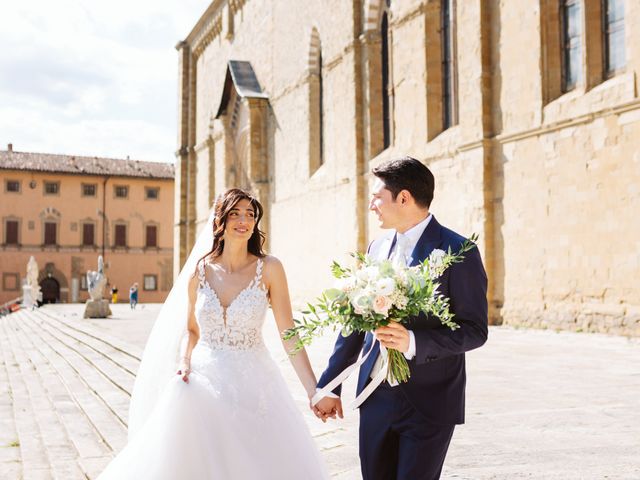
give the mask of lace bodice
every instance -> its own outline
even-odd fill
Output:
[[[259,348],[263,347],[262,328],[268,303],[267,293],[262,281],[263,259],[257,259],[256,274],[252,281],[237,295],[226,309],[222,305],[215,291],[208,283],[205,276],[206,262],[201,262],[198,267],[198,275],[199,283],[195,308],[195,315],[200,331],[200,342],[212,349],[219,350],[243,350]]]

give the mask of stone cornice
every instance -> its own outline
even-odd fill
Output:
[[[592,122],[598,118],[613,114],[620,114],[640,108],[640,99],[636,99],[626,103],[577,116],[564,120],[538,126],[534,128],[511,133],[501,134],[494,138],[502,144],[508,143],[539,135],[557,131],[569,127]]]
[[[194,56],[197,59],[211,42],[221,34],[223,24],[222,13],[223,9],[227,4],[228,0],[214,0],[209,6],[199,19],[187,37],[183,42],[179,42],[178,47],[185,43],[190,46]]]
[[[222,13],[220,10],[216,15],[211,18],[202,31],[197,37],[193,44],[192,48],[194,57],[197,59],[214,39],[221,35],[223,22],[222,21]]]
[[[227,0],[213,0],[207,9],[201,16],[184,41],[185,42],[193,47],[195,45],[196,41],[203,33],[206,28],[214,18],[222,12],[222,8],[227,4]]]
[[[463,144],[457,147],[455,153],[467,151],[483,147],[488,148],[492,142],[496,142],[504,144],[522,140],[528,138],[555,132],[563,129],[593,122],[598,118],[614,114],[618,115],[627,112],[640,109],[640,98],[635,100],[611,107],[588,113],[582,115],[551,123],[539,125],[533,128],[512,132],[504,133],[499,135],[477,140]]]

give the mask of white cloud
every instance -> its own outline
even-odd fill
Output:
[[[173,161],[176,147],[177,97],[177,53],[174,47],[179,40],[184,39],[211,0],[111,0],[107,2],[88,2],[79,0],[33,1],[27,0],[22,2],[2,2],[0,17],[3,23],[0,35],[3,52],[0,62],[0,145],[12,142],[16,150],[118,157],[163,161]]]

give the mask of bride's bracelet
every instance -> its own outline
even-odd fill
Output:
[[[190,357],[186,356],[184,356],[183,355],[182,360],[188,362],[189,364],[191,360]]]

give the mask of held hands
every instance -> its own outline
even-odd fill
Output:
[[[410,338],[408,330],[401,324],[395,321],[391,321],[388,326],[379,328],[374,331],[376,336],[376,337],[385,348],[391,348],[399,351],[405,353],[409,350],[410,342]]]
[[[325,423],[329,417],[335,419],[337,415],[340,419],[344,418],[343,413],[341,399],[339,398],[324,397],[315,405],[311,404],[311,400],[315,394],[313,391],[309,396],[310,402],[309,404],[310,408],[317,417]]]

